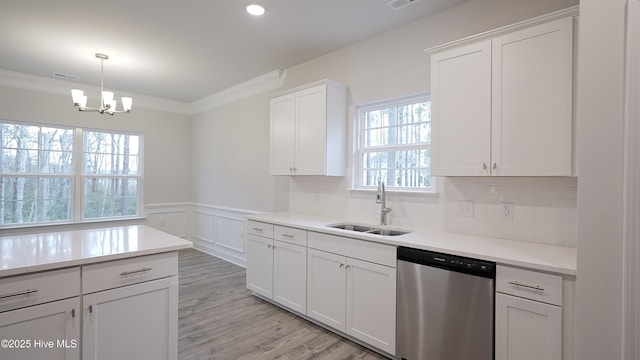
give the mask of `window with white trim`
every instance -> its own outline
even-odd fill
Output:
[[[434,192],[434,183],[430,173],[431,110],[431,102],[427,96],[420,96],[406,98],[369,105],[358,109],[357,182],[356,188],[364,189],[377,187],[379,182],[384,182],[387,189],[407,190],[429,192]]]
[[[0,125],[0,226],[23,226],[139,217],[141,212],[142,178],[142,136],[138,134],[93,130],[55,125],[34,124],[1,120]]]

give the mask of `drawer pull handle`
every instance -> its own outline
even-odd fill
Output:
[[[0,299],[10,298],[11,297],[15,297],[19,296],[26,295],[38,292],[38,290],[36,289],[28,289],[26,290],[17,292],[4,295],[0,295]]]
[[[75,315],[75,309],[72,309],[71,314],[73,319],[74,318],[75,318],[76,313]]]
[[[542,291],[546,290],[542,287],[538,285],[530,285],[521,283],[517,281],[511,281],[507,283],[514,286],[524,287],[525,288],[541,291]]]
[[[264,230],[261,228],[254,227],[252,228],[255,232],[256,231],[262,232]]]
[[[89,307],[89,313],[93,313],[93,307],[91,304]]]
[[[120,275],[123,276],[139,273],[150,271],[153,269],[150,267],[145,267],[137,270],[136,270],[121,272]]]
[[[294,235],[288,234],[281,234],[281,236],[288,238],[294,238]]]

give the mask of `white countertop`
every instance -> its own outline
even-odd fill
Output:
[[[126,226],[54,232],[37,234],[20,235],[0,237],[0,277],[61,268],[86,264],[165,252],[188,248],[192,246],[191,242],[144,225]]]
[[[473,236],[443,232],[412,232],[408,234],[399,236],[386,236],[366,234],[352,231],[332,228],[326,225],[330,224],[339,223],[344,221],[333,219],[288,213],[267,213],[249,216],[250,220],[266,222],[278,225],[288,226],[331,234],[338,235],[397,246],[404,246],[491,261],[504,265],[510,265],[561,274],[575,276],[577,272],[577,248],[566,247],[510,240]]]

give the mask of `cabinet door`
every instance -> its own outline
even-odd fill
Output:
[[[346,333],[391,354],[395,354],[396,318],[396,269],[355,259],[347,258],[346,328]]]
[[[270,175],[289,175],[293,174],[294,162],[295,132],[295,118],[296,114],[295,105],[295,93],[278,97],[271,100],[270,105],[271,110],[270,117]]]
[[[489,175],[491,140],[491,40],[446,51],[432,55],[431,60],[432,130],[431,174],[437,176],[472,176]]]
[[[248,235],[246,247],[246,274],[247,288],[269,299],[273,299],[273,240],[253,235]]]
[[[495,334],[496,360],[561,360],[562,356],[562,312],[560,307],[503,294],[496,293],[496,330]]]
[[[506,176],[570,176],[572,172],[572,75],[573,63],[572,18],[565,18],[518,31],[493,39],[492,132],[492,174]]]
[[[346,257],[313,249],[308,249],[307,313],[307,316],[344,332],[345,331],[346,291],[346,276],[345,272],[346,262]]]
[[[273,300],[299,313],[306,314],[306,308],[307,254],[307,248],[304,246],[295,245],[279,241],[275,241],[274,246],[273,259],[274,257],[273,280],[274,285],[273,294]]]
[[[0,348],[0,358],[16,360],[80,360],[80,297],[73,298],[6,312],[0,314],[0,338],[11,340],[25,340],[16,344],[24,346],[23,348]]]
[[[83,360],[144,359],[167,360],[177,360],[178,304],[178,277],[173,277],[112,289],[83,296]]]
[[[296,175],[324,175],[326,167],[326,144],[327,102],[326,85],[319,85],[296,93],[296,111],[297,127],[296,131],[295,172]]]

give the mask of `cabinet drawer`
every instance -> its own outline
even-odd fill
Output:
[[[247,229],[248,233],[269,238],[273,238],[274,230],[274,226],[275,225],[256,221],[250,220],[247,223]]]
[[[496,269],[496,291],[499,292],[546,303],[562,306],[562,277],[558,275],[554,275],[550,274],[498,265]]]
[[[274,228],[274,239],[298,245],[307,246],[307,231],[295,228],[288,227],[275,225]]]
[[[80,295],[80,267],[23,275],[0,279],[0,312],[6,311],[76,296]]]
[[[165,253],[138,257],[89,265],[82,267],[82,284],[83,294],[93,293],[99,291],[171,276],[177,275],[178,271],[178,255],[176,251]]]
[[[380,264],[395,268],[396,266],[396,247],[367,241],[332,235],[314,232],[308,232],[308,247],[320,250],[350,257]]]

